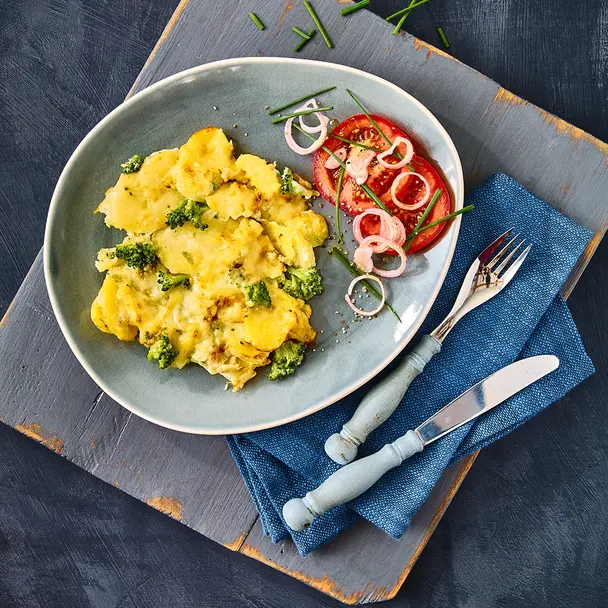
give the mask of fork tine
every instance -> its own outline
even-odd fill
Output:
[[[496,250],[504,241],[510,234],[514,228],[512,227],[506,231],[496,239],[478,256],[478,260],[483,264],[491,257]]]
[[[506,287],[511,280],[517,272],[523,263],[531,249],[532,245],[530,243],[526,248],[518,257],[500,279],[503,281],[503,288]]]
[[[494,271],[499,277],[501,273],[515,254],[521,247],[521,246],[525,244],[525,239],[522,239],[512,250],[507,256]]]
[[[518,239],[520,235],[516,234],[513,238],[510,239],[494,257],[490,261],[485,264],[485,268],[488,270],[492,270],[494,266],[500,261],[508,250],[511,245]]]

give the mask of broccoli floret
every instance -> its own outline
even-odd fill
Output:
[[[157,282],[161,285],[161,291],[165,292],[174,287],[180,286],[180,285],[186,288],[189,288],[191,284],[189,275],[185,274],[169,274],[159,270]]]
[[[295,176],[290,168],[286,167],[280,175],[281,181],[281,193],[284,195],[293,194],[301,196],[307,199],[309,199],[318,194],[309,187],[305,187],[306,181],[299,177]],[[304,183],[300,183],[301,180]]]
[[[293,297],[307,300],[316,295],[322,294],[324,290],[322,282],[322,277],[316,268],[309,268],[305,269],[289,267],[285,274],[285,278],[281,285],[282,289],[287,293]]]
[[[149,348],[148,359],[150,361],[157,360],[159,369],[165,369],[169,367],[175,359],[177,355],[177,351],[173,347],[167,333],[165,333]]]
[[[285,167],[281,177],[282,181],[281,191],[283,195],[290,194],[295,194],[293,174],[290,168]]]
[[[140,170],[145,159],[138,155],[135,155],[130,158],[126,162],[121,164],[122,173],[128,174],[136,172]]]
[[[179,226],[183,226],[185,222],[192,221],[196,229],[204,230],[209,226],[202,221],[202,214],[209,208],[206,204],[192,200],[186,199],[176,208],[167,213],[166,222],[171,229],[175,229]]]
[[[115,249],[115,257],[125,261],[127,265],[135,268],[142,269],[148,265],[156,265],[156,252],[153,246],[148,243],[135,243],[131,244],[125,244],[117,245]]]
[[[301,342],[292,340],[286,340],[272,355],[272,364],[267,378],[272,381],[279,380],[284,378],[294,373],[296,367],[300,365],[304,359],[305,344]]]
[[[245,286],[246,302],[247,306],[252,307],[260,305],[267,308],[271,306],[271,299],[266,285],[264,281],[259,281],[259,282],[251,285]]]

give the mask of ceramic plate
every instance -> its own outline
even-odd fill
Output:
[[[45,277],[54,311],[68,343],[88,373],[107,394],[135,414],[163,426],[182,431],[203,434],[229,434],[272,427],[309,415],[349,394],[383,369],[408,343],[427,314],[444,280],[456,242],[460,222],[456,220],[439,244],[426,253],[409,257],[407,271],[402,277],[388,281],[391,303],[401,316],[401,324],[386,310],[376,319],[353,324],[345,335],[341,332],[342,321],[353,318],[343,298],[351,277],[323,248],[317,249],[318,266],[324,277],[325,294],[312,300],[312,325],[320,331],[316,347],[293,377],[281,382],[268,382],[263,371],[237,394],[225,389],[225,379],[193,364],[182,370],[160,370],[147,360],[144,347],[136,343],[124,343],[95,329],[88,312],[104,277],[94,267],[97,250],[121,242],[123,234],[105,227],[102,216],[92,213],[119,175],[119,165],[135,153],[145,155],[160,149],[181,146],[194,131],[211,124],[222,128],[234,140],[237,153],[250,152],[311,178],[311,158],[296,155],[285,144],[282,125],[270,125],[264,105],[277,105],[334,84],[337,88],[321,98],[336,108],[331,114],[341,120],[359,111],[344,89],[351,88],[371,111],[390,117],[407,132],[412,133],[441,168],[452,189],[456,209],[463,206],[463,179],[461,165],[453,142],[436,118],[418,101],[390,82],[358,70],[323,62],[278,58],[246,58],[214,62],[174,75],[137,94],[108,115],[87,136],[72,155],[59,180],[51,202],[44,244]],[[320,200],[313,206],[334,226],[334,207]]]

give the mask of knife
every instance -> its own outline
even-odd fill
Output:
[[[560,360],[552,355],[540,355],[521,360],[506,366],[475,385],[432,416],[414,430],[410,430],[392,443],[386,445],[377,452],[345,466],[334,473],[318,487],[301,498],[290,499],[283,507],[283,517],[287,525],[294,531],[301,531],[309,527],[313,520],[335,507],[358,497],[378,481],[385,473],[438,439],[485,413],[531,384],[558,368]]]

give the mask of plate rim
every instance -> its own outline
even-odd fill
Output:
[[[66,342],[86,372],[108,396],[130,412],[143,419],[165,428],[196,435],[228,435],[253,432],[281,426],[316,413],[349,395],[371,380],[390,364],[408,345],[426,318],[440,291],[452,261],[459,234],[462,215],[457,216],[450,229],[452,239],[443,269],[431,296],[421,310],[420,319],[403,335],[402,342],[383,361],[357,382],[351,384],[332,398],[320,402],[298,413],[283,417],[272,422],[243,425],[237,428],[230,427],[224,428],[174,424],[145,412],[117,393],[91,366],[73,338],[66,317],[62,312],[52,279],[50,266],[52,233],[59,207],[60,194],[64,189],[70,173],[84,147],[117,116],[130,106],[181,79],[216,69],[245,64],[281,63],[329,66],[334,69],[366,78],[393,89],[399,94],[406,97],[422,111],[443,137],[456,161],[458,190],[460,194],[455,202],[455,210],[462,209],[464,202],[464,177],[460,157],[450,135],[431,111],[415,97],[390,81],[360,69],[325,61],[285,57],[244,57],[224,59],[199,65],[176,73],[154,83],[126,99],[103,118],[87,133],[70,156],[61,173],[53,191],[46,220],[43,247],[43,264],[45,283],[54,314]]]

